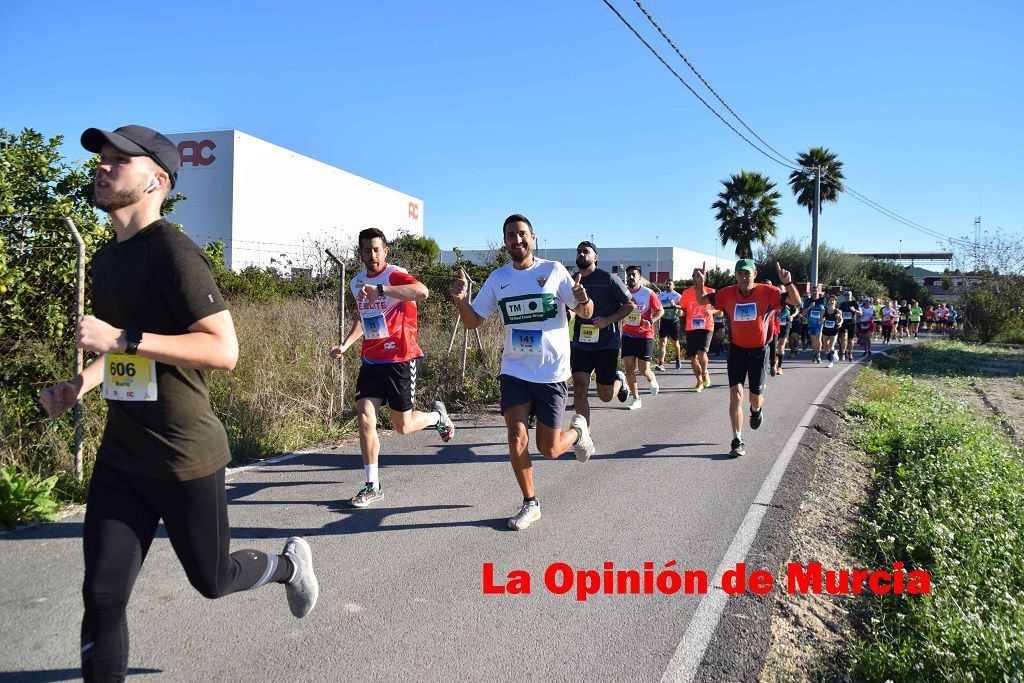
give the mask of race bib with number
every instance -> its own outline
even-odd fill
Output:
[[[756,303],[737,303],[734,308],[733,322],[740,322],[753,321],[757,319],[757,307]]]
[[[584,324],[579,326],[579,341],[582,343],[597,343],[599,338],[599,329],[592,325]]]
[[[842,314],[844,320],[850,320],[854,317],[852,312],[848,310],[844,310]]]
[[[380,312],[375,314],[366,314],[361,316],[361,319],[364,335],[368,339],[378,340],[390,337],[386,323],[385,316]]]
[[[820,319],[822,313],[820,309],[814,309],[810,311],[809,316],[811,320],[816,321]]]
[[[541,353],[541,342],[542,334],[540,330],[511,329],[511,352],[521,354],[537,354]]]
[[[157,390],[155,361],[135,355],[114,353],[107,353],[105,357],[102,395],[104,399],[127,401],[157,401]]]
[[[830,329],[834,328],[836,324],[834,320],[826,320],[824,323],[824,327],[828,329]]]
[[[504,325],[510,325],[527,322],[541,322],[555,317],[557,312],[554,293],[543,292],[533,295],[524,295],[505,298],[498,301]]]
[[[691,325],[695,330],[700,329],[705,329],[705,322],[704,318],[700,317],[693,317],[691,320]]]
[[[642,319],[642,314],[634,312],[627,315],[626,319],[626,323],[633,326],[640,326]]]

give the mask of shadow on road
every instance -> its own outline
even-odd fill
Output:
[[[35,671],[14,671],[0,672],[0,683],[12,683],[16,681],[20,683],[51,683],[60,681],[81,680],[81,671],[77,668],[58,669]],[[163,673],[162,669],[140,668],[128,668],[128,675],[155,674]]]

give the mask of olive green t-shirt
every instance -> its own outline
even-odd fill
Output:
[[[123,242],[110,241],[97,252],[91,262],[93,315],[119,329],[137,328],[145,334],[178,335],[187,333],[189,325],[227,308],[212,276],[211,265],[205,254],[185,235],[162,218]],[[133,474],[168,480],[189,480],[207,476],[225,466],[231,460],[225,430],[210,408],[205,372],[156,362],[157,401],[107,400],[108,419],[96,460]]]

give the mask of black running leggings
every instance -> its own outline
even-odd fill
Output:
[[[206,477],[189,481],[168,481],[133,475],[97,462],[89,488],[83,535],[85,570],[83,590],[85,609],[81,633],[82,674],[85,681],[123,681],[127,674],[128,638],[126,607],[135,581],[162,518],[170,542],[192,585],[204,596],[211,599],[289,578],[292,568],[292,562],[254,550],[244,550],[229,554],[230,531],[228,526],[224,468]]]

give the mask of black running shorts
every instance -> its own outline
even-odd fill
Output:
[[[386,405],[396,412],[406,412],[413,409],[416,385],[416,365],[417,361],[414,359],[406,362],[371,364],[364,361],[361,365],[356,384],[355,399],[376,398],[382,400],[382,405]]]
[[[730,386],[743,385],[749,378],[749,392],[758,396],[763,393],[765,388],[765,380],[768,375],[768,355],[766,347],[746,348],[730,345],[727,361],[727,373]]]
[[[708,330],[688,330],[686,333],[686,352],[687,358],[692,358],[698,353],[702,352],[706,355],[709,351],[712,337],[712,332]]]
[[[674,340],[679,340],[679,322],[677,319],[669,320],[662,318],[660,322],[659,331],[659,338],[668,338]]]
[[[654,340],[650,338],[642,338],[630,337],[623,335],[621,339],[621,354],[623,358],[631,356],[647,361],[652,360],[654,345]]]
[[[586,348],[587,344],[573,343],[571,351],[570,360],[571,372],[576,373],[584,373],[589,377],[591,373],[596,373],[597,384],[610,386],[614,384],[618,367],[619,349],[604,349],[590,350]]]

